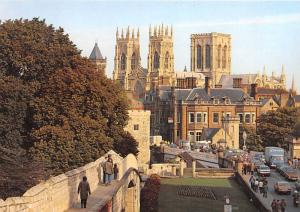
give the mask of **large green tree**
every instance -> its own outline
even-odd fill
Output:
[[[299,117],[299,112],[297,108],[293,108],[287,107],[285,108],[279,108],[278,110],[274,111],[269,111],[266,113],[261,115],[258,120],[258,125],[257,132],[260,136],[263,142],[264,146],[277,146],[287,148],[287,143],[286,138],[290,136],[292,133],[297,120],[298,115]]]
[[[96,159],[113,147],[123,155],[130,153],[137,154],[136,141],[131,137],[122,138],[127,135],[124,130],[128,117],[127,111],[128,107],[126,96],[120,87],[100,73],[96,71],[95,66],[87,59],[80,56],[80,52],[61,28],[56,29],[51,25],[47,25],[45,21],[35,18],[31,20],[10,20],[0,23],[0,75],[10,77],[18,82],[14,88],[14,83],[6,82],[2,85],[4,90],[8,88],[12,90],[12,95],[5,94],[5,110],[0,111],[1,117],[8,117],[12,120],[2,122],[0,127],[7,137],[12,139],[8,142],[3,136],[2,143],[17,144],[29,151],[31,157],[37,161],[42,161],[47,168],[54,174],[60,173],[82,165]],[[120,148],[120,140],[127,141],[128,148]],[[17,117],[17,124],[12,124]]]
[[[243,132],[245,131],[247,135],[246,141],[245,145],[246,144],[247,149],[254,151],[264,151],[264,146],[261,137],[256,133],[256,129],[253,127],[245,125],[244,125],[240,127],[239,134],[239,145],[242,150],[244,142],[243,137]]]

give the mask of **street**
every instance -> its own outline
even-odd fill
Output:
[[[293,203],[293,199],[292,195],[281,195],[277,194],[274,190],[274,184],[279,181],[287,181],[291,186],[293,190],[291,191],[294,191],[295,186],[295,182],[291,181],[288,181],[275,170],[276,169],[271,169],[271,176],[267,178],[268,182],[268,186],[269,192],[268,190],[268,195],[271,194],[275,200],[280,199],[278,200],[284,199],[287,203],[287,212],[299,212],[300,210],[300,205],[298,208],[294,207]],[[298,168],[298,173],[300,177],[300,172]]]

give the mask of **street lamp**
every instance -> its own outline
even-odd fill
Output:
[[[244,152],[247,148],[246,147],[245,141],[246,143],[247,135],[247,134],[245,130],[243,132],[243,142],[244,140],[243,148]]]

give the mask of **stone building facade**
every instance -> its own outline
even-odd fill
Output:
[[[231,35],[218,33],[212,32],[214,33],[191,34],[191,72],[201,72],[206,76],[211,78],[214,88],[216,84],[218,84],[222,75],[231,75]]]
[[[135,138],[138,143],[138,148],[139,152],[138,155],[138,159],[139,167],[145,167],[145,165],[149,165],[150,161],[150,115],[151,115],[150,111],[148,111],[140,109],[136,109],[132,110],[128,111],[129,118],[127,126],[125,127],[125,131],[127,131]]]

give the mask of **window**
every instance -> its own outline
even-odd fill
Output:
[[[215,99],[214,97],[213,102],[213,104],[219,104],[219,99]]]
[[[240,123],[243,123],[243,114],[241,113],[239,114],[238,114],[240,119]]]
[[[194,118],[195,120],[194,113],[190,112],[189,115],[189,123],[194,123],[195,122]]]
[[[219,45],[218,48],[217,54],[217,58],[218,68],[221,68],[221,45]]]
[[[202,121],[202,113],[196,113],[196,122],[199,123]]]
[[[133,53],[131,59],[131,70],[134,70],[136,67],[136,55],[137,54]]]
[[[252,118],[251,116],[252,120],[252,123],[255,123],[255,113],[252,113]]]
[[[167,52],[165,56],[165,59],[164,68],[167,69],[169,68],[169,53]]]
[[[206,123],[207,123],[207,119],[206,116],[207,118],[207,113],[205,113],[207,112],[203,113],[203,122]]]
[[[199,45],[197,45],[197,67],[198,69],[202,68],[202,47]]]
[[[188,138],[190,142],[194,142],[194,131],[189,131],[189,135]]]
[[[121,70],[125,70],[126,68],[126,57],[124,53],[122,53],[121,58]]]
[[[227,46],[224,46],[223,51],[222,64],[222,68],[226,68],[226,64],[227,66],[226,62],[227,58],[226,59],[227,55]]]
[[[226,114],[226,118],[229,118],[231,115],[231,113],[229,112],[227,113]]]
[[[181,113],[178,112],[177,115],[177,123],[180,123],[181,121]]]
[[[177,137],[181,136],[180,135],[180,131],[178,129],[176,132]]]
[[[245,121],[247,124],[251,122],[251,119],[250,114],[246,114],[245,117]]]
[[[219,121],[219,113],[213,113],[213,121],[214,123],[218,123]]]
[[[206,45],[205,51],[206,49],[205,60],[205,66],[206,68],[210,68],[211,66],[211,57],[210,59],[211,55],[211,50],[209,45]]]
[[[137,124],[134,125],[134,130],[139,130],[139,125]]]
[[[154,58],[154,68],[157,69],[159,68],[159,56],[157,52],[158,51],[155,51]]]
[[[199,132],[196,132],[196,141],[200,141],[201,139],[201,132],[197,131]]]

